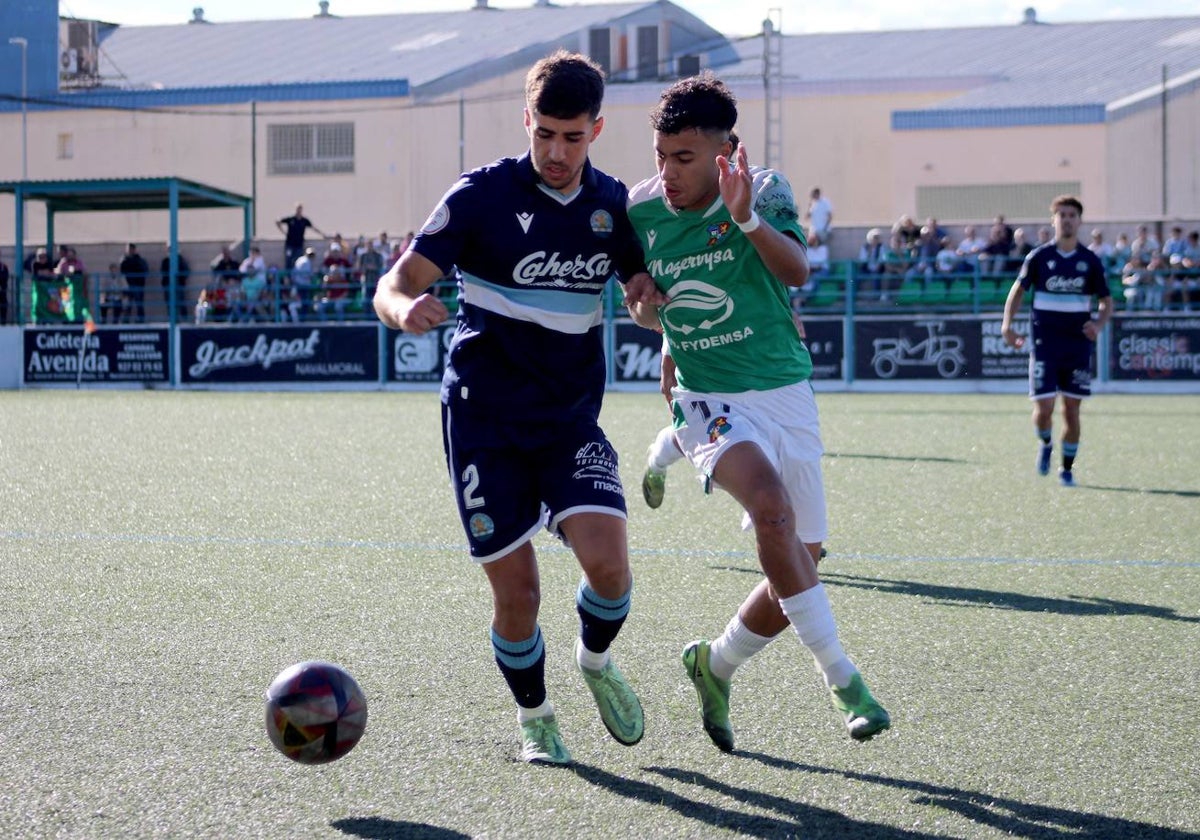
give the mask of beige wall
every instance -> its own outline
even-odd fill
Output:
[[[929,107],[948,95],[947,91],[882,95],[857,93],[810,95],[793,91],[784,102],[784,171],[792,182],[802,210],[811,187],[818,184],[833,202],[838,226],[877,225],[914,211],[917,189],[928,186],[1080,181],[1090,221],[1158,217],[1158,111],[1148,108],[1106,125],[998,129],[892,132],[891,111]],[[420,104],[408,99],[313,103],[275,103],[258,105],[257,234],[269,256],[281,246],[274,220],[289,213],[298,200],[321,230],[350,237],[387,230],[394,239],[418,227],[460,170],[460,153],[466,169],[524,150],[528,142],[521,122],[523,71],[466,90],[463,119],[457,98]],[[32,180],[74,178],[176,175],[248,195],[252,190],[249,105],[178,108],[197,114],[97,111],[34,112],[29,115],[29,175]],[[355,121],[355,172],[351,175],[267,176],[267,127],[274,122]],[[591,152],[596,165],[632,184],[654,172],[648,115],[664,84],[611,85],[604,110],[607,126]],[[163,242],[167,233],[166,213],[63,214],[57,217],[56,240],[73,243]],[[1200,135],[1200,96],[1193,91],[1172,109],[1172,167],[1180,218],[1196,218],[1200,213],[1195,139]],[[234,241],[242,236],[240,210],[184,211],[180,237],[189,242]],[[763,160],[764,132],[761,86],[755,81],[733,82],[741,107],[740,130],[753,163]],[[0,114],[0,181],[20,178],[20,113]],[[12,200],[0,196],[0,244],[10,245],[14,228]],[[26,211],[30,244],[44,240],[42,207],[33,204]],[[60,132],[73,135],[73,159],[60,161],[56,155]]]

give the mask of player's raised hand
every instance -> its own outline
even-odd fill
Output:
[[[735,222],[748,222],[751,217],[752,183],[747,156],[744,144],[739,144],[736,151],[736,165],[731,167],[728,158],[719,154],[716,159],[719,170],[719,190],[725,204]]]

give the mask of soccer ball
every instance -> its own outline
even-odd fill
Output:
[[[357,682],[344,668],[326,661],[306,661],[294,665],[281,672],[270,685],[266,693],[265,726],[272,744],[286,757],[303,764],[319,764],[333,761],[345,755],[358,743],[365,729],[367,718],[366,698]]]

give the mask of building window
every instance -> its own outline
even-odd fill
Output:
[[[613,70],[611,44],[611,29],[593,29],[589,31],[589,56],[599,64],[607,76],[611,76]]]
[[[354,123],[277,124],[268,126],[268,174],[275,175],[354,173]]]
[[[636,32],[637,80],[654,79],[660,77],[659,58],[659,31],[657,26],[638,26]]]
[[[57,136],[57,160],[68,160],[73,159],[73,134],[69,133],[59,133]]]

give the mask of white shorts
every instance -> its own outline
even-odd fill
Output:
[[[691,392],[678,387],[673,390],[675,416],[684,423],[675,430],[676,440],[685,455],[701,473],[708,489],[716,463],[729,447],[739,442],[753,442],[765,454],[779,473],[793,501],[797,535],[803,543],[824,542],[828,536],[826,505],[820,459],[823,453],[817,408],[811,384],[807,381],[772,390],[723,394]],[[752,526],[747,515],[743,519],[743,528],[748,529]]]

